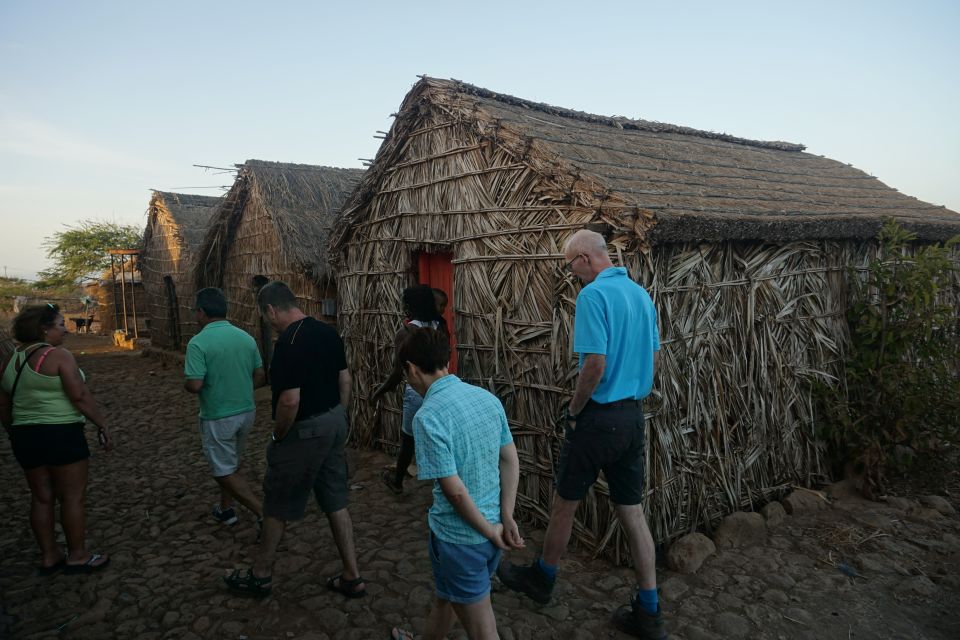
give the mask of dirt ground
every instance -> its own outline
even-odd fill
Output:
[[[87,501],[89,546],[112,554],[111,567],[93,576],[36,576],[38,556],[28,522],[29,493],[5,438],[0,438],[0,638],[115,638],[363,640],[384,638],[393,624],[421,631],[431,602],[432,582],[426,547],[426,511],[431,497],[428,483],[409,482],[407,496],[395,497],[375,479],[389,459],[379,452],[352,452],[351,508],[362,572],[369,584],[369,597],[349,601],[324,589],[324,579],[338,572],[339,563],[326,522],[313,506],[304,521],[291,526],[280,551],[273,595],[260,601],[228,594],[219,577],[229,568],[248,564],[254,551],[254,519],[244,512],[238,525],[229,529],[212,521],[208,513],[217,493],[207,474],[196,432],[196,399],[182,391],[180,370],[134,352],[118,352],[103,338],[73,335],[67,345],[75,352],[114,430],[118,448],[106,455],[98,450],[92,429],[87,431],[93,453]],[[659,569],[664,608],[672,638],[695,640],[706,638],[952,639],[960,637],[960,519],[906,499],[877,503],[844,496],[814,514],[789,516],[759,545],[718,551],[692,576]],[[565,559],[553,602],[544,608],[510,592],[497,590],[493,597],[501,637],[509,640],[625,638],[608,623],[612,610],[628,600],[632,573],[573,549]],[[261,390],[257,420],[246,457],[248,476],[259,486],[269,425],[269,400]],[[527,527],[528,549],[511,560],[524,562],[539,550],[543,532]],[[465,637],[458,627],[450,637]]]

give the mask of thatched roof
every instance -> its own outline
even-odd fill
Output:
[[[259,206],[267,213],[273,225],[279,245],[278,249],[283,259],[319,280],[331,277],[327,251],[327,241],[331,226],[340,212],[342,205],[364,175],[364,170],[272,162],[257,160],[249,160],[238,166],[238,177],[216,214],[198,255],[198,272],[206,269],[209,281],[217,281],[244,209],[249,206]]]
[[[221,203],[222,198],[198,195],[183,194],[154,190],[150,201],[148,214],[149,218],[144,239],[145,247],[152,232],[153,222],[158,218],[166,217],[165,221],[175,226],[175,231],[187,247],[194,248],[201,243],[217,206]]]
[[[866,239],[875,237],[885,217],[893,216],[924,240],[939,240],[960,233],[960,214],[907,196],[850,165],[804,152],[804,146],[785,142],[765,142],[650,121],[592,115],[503,95],[458,81],[424,78],[407,94],[393,126],[364,181],[345,210],[343,225],[334,233],[337,246],[345,240],[349,224],[355,222],[405,148],[403,137],[424,112],[436,109],[463,120],[473,120],[481,136],[508,150],[546,177],[566,176],[571,191],[593,191],[599,201],[623,203],[624,214],[639,222],[631,225],[646,243],[716,240]]]

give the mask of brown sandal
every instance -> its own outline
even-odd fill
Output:
[[[328,579],[326,584],[329,590],[340,593],[349,598],[359,598],[366,595],[366,588],[360,589],[356,589],[357,586],[366,582],[362,577],[352,580],[345,580],[341,574]]]

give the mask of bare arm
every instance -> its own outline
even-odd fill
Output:
[[[259,367],[254,370],[252,376],[254,389],[258,388],[264,385],[266,381],[266,376],[263,367]]]
[[[348,369],[342,369],[338,375],[338,385],[340,404],[345,409],[348,407],[350,398],[352,383],[352,378]]]
[[[519,461],[515,444],[512,442],[501,447],[499,457],[501,521],[503,525],[503,538],[509,547],[515,549],[522,548],[524,543],[513,515],[515,508],[519,478]]]
[[[394,341],[394,365],[390,375],[373,393],[367,401],[371,404],[375,404],[383,394],[396,388],[403,378],[403,364],[399,358],[400,349],[411,333],[412,332],[404,326],[396,333]]]
[[[12,414],[12,400],[8,394],[0,387],[0,422],[5,430],[9,431],[13,421]],[[12,356],[7,356],[0,367],[0,377],[3,374]]]
[[[605,370],[605,354],[587,354],[584,358],[583,365],[579,374],[573,395],[569,403],[569,410],[571,414],[575,415],[580,413],[588,401],[601,380]]]
[[[273,433],[275,438],[279,440],[283,439],[296,419],[299,408],[300,400],[300,388],[288,389],[281,392],[278,398],[274,423]]]
[[[53,352],[48,359],[55,358],[55,364],[65,392],[68,398],[78,411],[97,426],[101,436],[101,441],[106,450],[112,449],[112,439],[105,419],[95,401],[91,392],[82,379],[74,357],[70,352],[64,349],[58,349]]]
[[[195,394],[199,394],[203,386],[204,379],[186,379],[184,385],[184,389],[190,393]]]

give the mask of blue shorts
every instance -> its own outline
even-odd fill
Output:
[[[415,415],[423,403],[423,399],[411,386],[406,385],[404,390],[402,412],[402,423],[401,428],[403,433],[413,437],[413,420]]]
[[[434,575],[437,595],[439,599],[460,604],[472,604],[489,596],[491,579],[499,564],[502,553],[492,542],[470,545],[450,543],[439,540],[431,530],[429,537],[429,552]]]

